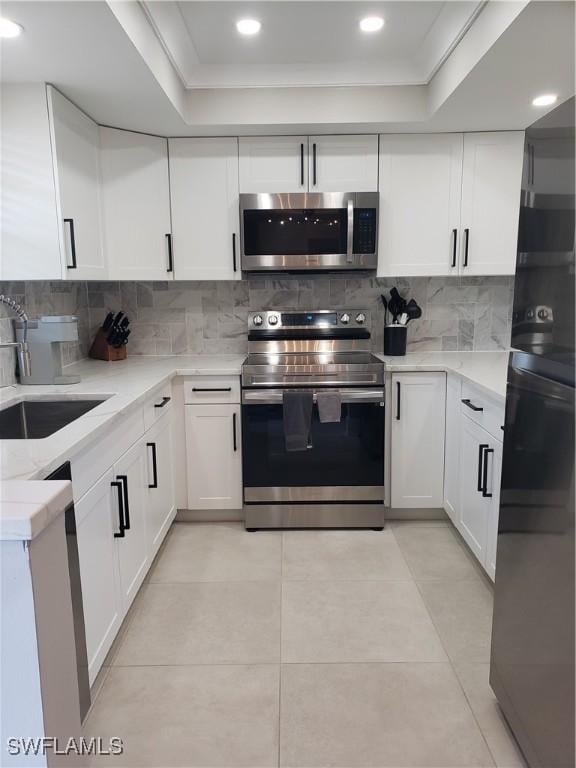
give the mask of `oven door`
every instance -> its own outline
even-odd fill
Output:
[[[244,500],[246,504],[323,502],[328,503],[353,503],[384,502],[384,389],[342,389],[342,409],[340,423],[320,423],[316,404],[313,409],[310,447],[304,451],[286,451],[283,418],[283,390],[244,390],[242,395]]]
[[[293,194],[240,194],[242,265],[243,271],[288,271],[370,269],[376,268],[378,202],[377,193],[297,193]]]

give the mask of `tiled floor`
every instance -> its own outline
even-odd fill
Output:
[[[481,766],[519,767],[524,764],[488,684],[492,596],[490,586],[454,530],[443,522],[391,523],[385,531],[246,533],[240,524],[175,524],[133,607],[99,677],[97,698],[86,724],[87,736],[121,736],[126,750],[122,756],[102,758],[97,762],[117,766],[264,768],[339,768],[461,768]]]

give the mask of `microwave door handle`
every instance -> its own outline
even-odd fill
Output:
[[[347,205],[347,252],[346,257],[347,263],[353,263],[354,259],[353,248],[353,239],[354,217],[354,207],[353,200],[349,198]]]

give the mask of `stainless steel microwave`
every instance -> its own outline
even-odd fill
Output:
[[[242,270],[248,272],[276,272],[280,271],[299,272],[322,271],[373,270],[377,268],[378,210],[379,196],[377,192],[353,193],[318,193],[240,194],[241,260]]]

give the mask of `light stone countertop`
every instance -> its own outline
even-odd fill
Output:
[[[73,496],[71,482],[67,480],[59,481],[9,481],[0,483],[0,540],[4,541],[25,540],[31,540],[43,530],[71,504]]]
[[[441,371],[457,373],[466,380],[485,389],[491,395],[504,399],[506,394],[507,370],[509,351],[473,351],[461,352],[455,351],[439,352],[410,352],[403,356],[394,356],[376,355],[384,362],[388,371]]]

